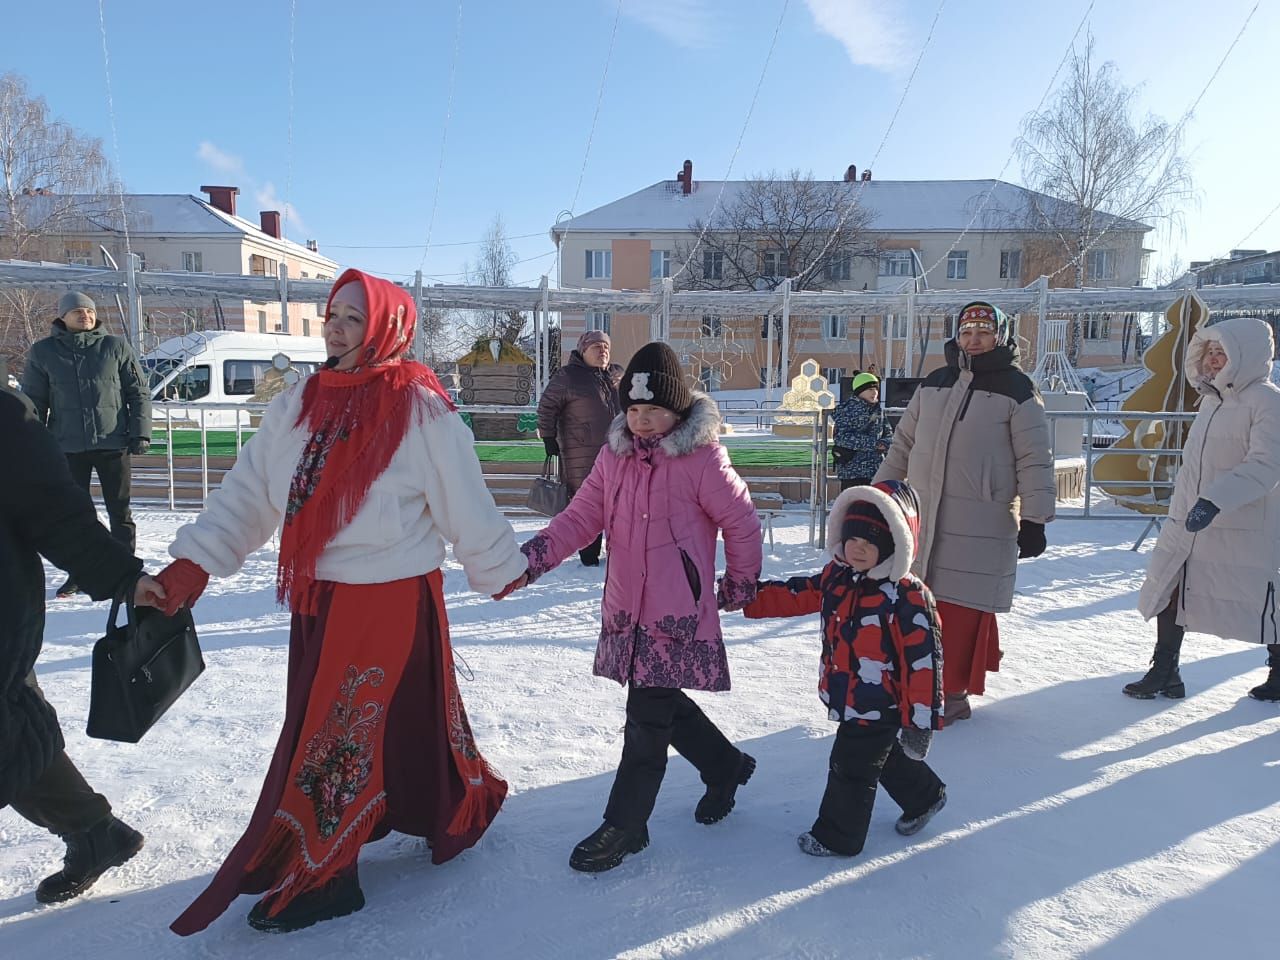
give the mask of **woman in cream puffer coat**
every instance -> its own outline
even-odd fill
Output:
[[[1168,515],[1149,562],[1147,577],[1139,595],[1139,611],[1145,619],[1157,618],[1157,642],[1150,671],[1140,680],[1125,686],[1124,693],[1144,700],[1159,694],[1180,699],[1185,692],[1179,669],[1180,648],[1185,630],[1268,645],[1269,680],[1249,693],[1257,699],[1280,700],[1280,615],[1276,611],[1280,571],[1280,390],[1268,380],[1275,347],[1270,325],[1255,318],[1234,318],[1197,329],[1187,349],[1186,374],[1202,393],[1198,412],[1185,442]]]

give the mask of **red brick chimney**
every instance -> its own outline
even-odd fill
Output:
[[[693,166],[691,160],[685,160],[682,169],[677,175],[676,180],[682,184],[682,194],[687,196],[691,194],[692,188],[692,172]]]
[[[207,186],[200,186],[200,190],[208,195],[210,205],[223,212],[233,216],[236,214],[236,198],[240,188],[232,186]]]
[[[857,170],[856,165],[850,164],[847,169],[843,178],[845,182],[855,182],[857,179]]]
[[[260,215],[261,231],[276,239],[281,239],[281,214],[277,211],[261,211]]]

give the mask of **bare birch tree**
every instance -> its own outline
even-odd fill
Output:
[[[1040,235],[1048,246],[1046,261],[1058,264],[1058,274],[1071,269],[1075,287],[1108,278],[1105,251],[1099,244],[1109,236],[1179,222],[1182,209],[1193,197],[1190,167],[1182,151],[1182,127],[1152,115],[1135,120],[1138,89],[1123,85],[1114,62],[1096,63],[1093,38],[1089,35],[1083,48],[1073,52],[1064,82],[1046,109],[1026,116],[1015,148],[1021,161],[1024,185],[1044,196],[1031,198],[1021,216],[1024,228]],[[1075,317],[1069,335],[1070,360],[1076,363],[1081,341],[1080,318]]]
[[[502,217],[499,213],[494,218],[484,236],[475,262],[466,264],[467,283],[482,286],[503,287],[513,285],[512,270],[518,259],[506,236],[506,228]],[[468,327],[473,339],[495,337],[513,344],[517,342],[527,319],[522,311],[506,311],[494,309],[483,311],[470,311]]]
[[[107,200],[109,194],[119,192],[99,139],[82,136],[67,124],[52,117],[45,99],[31,95],[25,79],[11,73],[0,76],[0,259],[65,259],[68,255],[59,239],[90,217],[99,227],[119,220]],[[0,349],[13,355],[19,368],[30,344],[46,334],[50,298],[30,291],[8,290],[0,294]]]

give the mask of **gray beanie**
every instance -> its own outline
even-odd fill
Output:
[[[58,303],[57,314],[59,319],[63,317],[69,312],[78,308],[82,308],[96,311],[96,306],[93,300],[85,294],[78,292],[68,292],[61,297]]]

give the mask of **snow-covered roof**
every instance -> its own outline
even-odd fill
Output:
[[[130,235],[240,235],[283,246],[291,253],[302,257],[326,259],[323,255],[291,240],[272,237],[262,231],[260,225],[242,217],[225,213],[201,198],[190,194],[138,194],[110,195],[42,194],[20,198],[24,206],[23,215],[28,225],[56,218],[61,233],[119,231],[122,200]],[[0,209],[0,230],[3,229],[5,213]]]
[[[873,213],[870,229],[879,232],[910,232],[1015,229],[1032,202],[1043,209],[1062,202],[1003,180],[980,180],[868,181],[836,184],[848,187],[859,205]],[[618,232],[623,231],[676,232],[688,230],[692,222],[709,220],[718,203],[720,210],[732,205],[751,181],[694,181],[692,193],[684,196],[680,182],[660,181],[627,196],[556,224],[552,229],[553,238],[572,231]],[[1115,221],[1109,228],[1148,232],[1149,225],[1099,214],[1104,223]]]

